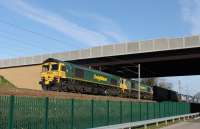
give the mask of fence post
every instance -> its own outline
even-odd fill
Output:
[[[94,127],[94,100],[92,98],[91,103],[91,125],[92,123],[91,127]]]
[[[48,112],[49,102],[49,98],[47,97],[45,97],[45,118],[44,129],[48,129]]]
[[[109,100],[107,100],[107,125],[109,125],[109,116],[110,118],[109,109],[110,111],[109,107],[110,108],[109,104]]]
[[[154,116],[154,120],[156,117],[156,107],[155,103],[152,103],[153,105]]]
[[[71,99],[71,129],[75,128],[74,127],[74,99]]]
[[[160,106],[160,102],[156,103],[158,104],[159,112],[159,117],[157,118],[161,118],[161,111]]]
[[[142,116],[141,112],[142,114],[141,108],[142,106],[140,101],[139,103],[139,111],[140,109],[139,114],[139,118],[140,116],[139,120],[141,121],[142,119],[141,114]]]
[[[122,101],[120,101],[120,123],[122,123]]]
[[[133,104],[132,106],[132,101],[130,102],[131,114],[131,123],[133,120],[133,114],[132,111],[133,113],[132,108]]]
[[[164,101],[163,105],[164,103],[164,117],[166,117],[166,103]]]
[[[13,129],[14,123],[13,125],[14,121],[13,123],[14,117],[13,119],[14,115],[14,106],[15,96],[10,96],[9,99],[10,106],[9,107],[9,116],[8,120],[9,118],[8,123],[8,127],[9,129]]]
[[[147,101],[146,105],[147,107],[147,118],[146,118],[148,121],[149,117],[149,103]]]
[[[175,110],[175,115],[179,115],[177,113],[178,111],[177,109],[178,105],[177,107],[178,103],[176,101]]]

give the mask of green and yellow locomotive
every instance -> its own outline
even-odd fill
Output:
[[[63,91],[79,93],[87,94],[104,95],[117,96],[132,97],[136,97],[137,95],[137,87],[134,81],[110,74],[100,71],[79,66],[68,62],[64,62],[56,59],[50,58],[43,62],[42,66],[41,79],[40,83],[42,87],[44,90],[55,91]],[[151,97],[153,93],[152,88],[145,86],[141,86],[140,88],[143,93],[149,97]],[[145,95],[144,98],[146,98]]]

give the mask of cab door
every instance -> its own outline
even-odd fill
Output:
[[[60,78],[66,78],[66,68],[65,64],[61,63],[59,63],[59,74]]]

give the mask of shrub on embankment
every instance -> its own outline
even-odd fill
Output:
[[[14,84],[13,84],[2,76],[0,74],[0,88],[16,88]]]

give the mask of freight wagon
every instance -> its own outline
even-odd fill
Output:
[[[160,101],[158,102],[163,101],[179,101],[179,97],[177,93],[176,91],[175,93],[175,91],[160,87],[156,86],[153,86],[153,100]]]

